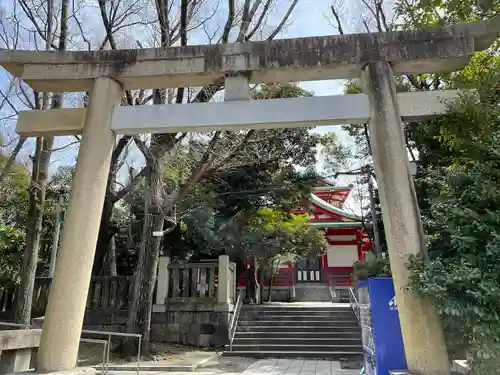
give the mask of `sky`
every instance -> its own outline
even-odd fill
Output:
[[[297,5],[289,20],[278,37],[285,38],[338,34],[336,30],[331,24],[330,6],[335,0],[299,0]],[[302,87],[313,92],[315,96],[338,95],[343,93],[344,81],[327,81],[305,82],[300,83]],[[54,153],[52,171],[61,165],[73,164],[76,158],[77,144]],[[314,130],[322,135],[334,131],[344,144],[352,144],[352,139],[338,126],[323,126]],[[359,213],[359,203],[353,200],[353,193],[347,203],[348,209]],[[19,158],[26,158],[32,151],[33,142],[31,140],[22,152]],[[4,72],[0,72],[0,85],[4,90],[8,85],[8,75]],[[346,32],[355,32],[350,25],[353,19],[344,14],[345,23],[344,27]],[[273,11],[276,17],[271,17],[271,23],[277,24],[283,12],[280,7]],[[340,186],[355,182],[352,178],[342,177],[337,182]],[[190,42],[196,44],[207,43],[203,40],[203,34],[198,37],[196,33]],[[68,143],[68,138],[60,137],[56,141],[56,149]],[[276,4],[283,8],[289,4],[290,0],[278,0]],[[219,8],[220,17],[225,17],[227,11],[223,6]],[[142,162],[140,157],[134,163],[137,168]],[[13,122],[9,121],[9,133],[12,133]],[[317,168],[321,170],[321,165]]]

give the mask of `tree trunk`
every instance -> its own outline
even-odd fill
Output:
[[[258,265],[257,258],[253,256],[250,260],[250,266],[248,270],[248,292],[250,303],[258,304],[258,274],[257,276]]]
[[[271,275],[270,279],[269,277],[268,287],[268,291],[267,302],[271,302],[272,300],[272,287],[274,280],[274,271]]]
[[[259,270],[259,304],[263,304],[264,300],[264,294],[265,276],[265,270],[263,266],[264,265],[260,265]]]
[[[94,261],[93,270],[93,275],[100,275],[106,272],[105,267],[105,259],[108,253],[110,246],[111,239],[115,233],[111,229],[113,209],[114,209],[114,200],[110,197],[107,194],[104,202],[99,231]]]
[[[50,161],[51,151],[53,144],[53,137],[47,137],[43,138],[39,137],[37,140],[35,154],[33,161],[33,170],[32,179],[29,191],[28,216],[26,232],[26,243],[23,252],[21,271],[20,283],[18,287],[14,312],[14,322],[22,324],[30,324],[34,284],[36,273],[42,228],[47,179]]]
[[[104,259],[103,266],[100,273],[99,272],[99,276],[117,276],[116,250],[115,237],[114,235],[110,240],[109,248],[107,253]]]
[[[110,243],[109,255],[110,271],[111,276],[117,276],[117,270],[116,251],[116,247],[115,236],[113,236]]]
[[[149,188],[145,190],[145,215],[140,245],[138,262],[134,277],[134,291],[132,300],[129,306],[129,311],[126,328],[128,333],[138,333],[142,334],[142,345],[141,352],[150,358],[149,347],[151,319],[153,300],[153,293],[156,281],[159,258],[161,237],[152,236],[154,231],[161,231],[163,228],[164,218],[161,211],[162,203],[161,188],[162,190],[162,168],[152,168],[148,183]],[[135,340],[125,340],[124,353],[128,356],[133,356],[137,351],[137,344]]]

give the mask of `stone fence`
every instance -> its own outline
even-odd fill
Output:
[[[228,336],[228,325],[235,301],[236,291],[236,265],[229,261],[228,256],[220,256],[218,260],[207,262],[180,264],[170,264],[168,256],[160,258],[157,282],[155,289],[151,331],[151,338],[156,341],[173,342],[201,346],[213,345],[218,346],[225,342]],[[90,283],[83,329],[120,331],[124,330],[127,318],[129,304],[132,299],[133,285],[133,276],[93,276]],[[33,318],[43,316],[46,308],[51,282],[51,278],[36,278],[33,299]],[[6,321],[11,319],[16,295],[15,288],[0,289],[0,320]]]
[[[131,298],[133,282],[133,277],[129,276],[96,276],[91,279],[86,306],[88,311],[115,310],[128,310],[128,302]],[[51,278],[36,278],[34,287],[33,298],[33,306],[32,311],[34,316],[39,316],[44,314],[48,299],[51,281]],[[13,310],[17,291],[15,287],[0,289],[0,313],[8,314]]]
[[[152,320],[151,335],[154,340],[180,343],[199,346],[222,346],[228,341],[229,323],[235,302],[236,290],[236,265],[229,261],[229,257],[224,255],[219,257],[218,262],[206,262],[187,264],[169,264],[169,258],[161,258],[160,263],[155,303],[153,307],[154,314]]]

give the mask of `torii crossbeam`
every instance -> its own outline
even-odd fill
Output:
[[[441,101],[457,95],[453,92],[395,94],[394,74],[448,72],[462,68],[476,51],[488,48],[499,36],[500,18],[432,30],[316,37],[218,45],[193,46],[159,49],[68,52],[0,51],[0,64],[13,75],[21,78],[35,90],[61,92],[91,91],[88,108],[25,113],[19,117],[18,130],[22,135],[65,134],[83,133],[65,227],[63,231],[54,279],[51,289],[36,368],[40,373],[75,369],[79,341],[110,163],[116,133],[126,134],[147,132],[208,131],[215,129],[270,128],[274,127],[368,122],[376,172],[380,190],[383,216],[408,368],[418,374],[447,375],[450,368],[442,329],[436,310],[430,302],[413,296],[404,290],[410,274],[405,265],[409,255],[419,253],[425,244],[413,182],[409,170],[402,128],[402,117],[410,120],[442,113],[446,109]],[[350,96],[249,102],[248,83],[303,81],[362,77],[366,94]],[[225,77],[225,103],[129,107],[119,107],[125,89],[202,86]]]

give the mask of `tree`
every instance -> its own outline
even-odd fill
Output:
[[[24,242],[24,234],[22,230],[10,226],[0,225],[0,289],[6,288],[18,284],[20,263]]]
[[[64,50],[60,44],[64,41],[73,49],[88,50],[116,49],[126,47],[167,47],[178,44],[187,45],[189,36],[200,31],[205,34],[207,42],[247,41],[261,34],[264,25],[269,32],[268,39],[274,38],[286,24],[298,0],[290,0],[286,7],[280,7],[276,25],[271,25],[268,17],[275,1],[243,1],[240,6],[233,0],[227,1],[227,18],[221,26],[218,17],[213,17],[221,4],[210,0],[154,2],[120,0],[115,2],[97,1],[98,7],[77,1],[69,10],[65,1],[59,9],[52,1],[40,5],[28,0],[16,0],[9,9],[1,8],[3,15],[1,37],[2,47],[9,49],[24,48],[54,50]],[[133,191],[139,182],[145,179],[148,185],[147,191],[153,191],[143,219],[148,220],[142,232],[143,256],[139,256],[140,269],[154,269],[153,263],[157,257],[160,239],[151,239],[151,232],[163,226],[164,216],[170,216],[173,209],[208,170],[220,166],[211,164],[222,160],[212,160],[209,156],[215,145],[220,150],[236,139],[218,132],[207,136],[199,136],[203,141],[198,148],[198,164],[191,166],[192,179],[175,190],[164,196],[161,188],[163,169],[170,162],[164,157],[186,138],[186,134],[167,134],[138,137],[126,136],[119,138],[113,153],[105,203],[102,216],[94,272],[99,274],[106,266],[105,261],[111,239],[118,229],[113,222],[116,204]],[[224,77],[214,77],[214,82],[198,92],[190,88],[126,91],[122,105],[135,105],[208,101],[223,88]],[[20,108],[34,108],[39,102],[31,99],[33,95],[27,87],[12,80],[7,89],[2,91],[4,102],[15,115]],[[127,151],[136,146],[143,152],[147,163],[132,180],[119,187],[120,171],[128,158]],[[44,191],[37,188],[46,183],[45,162],[38,167],[40,160],[54,151],[49,137],[36,143],[35,163],[43,178],[33,177],[36,194]],[[41,194],[32,199],[32,217],[38,217],[36,225],[30,225],[28,229],[36,232],[34,238],[39,238],[40,213],[44,206],[40,202]],[[37,242],[29,240],[26,245],[26,252],[32,251],[26,262],[26,274],[33,274],[35,254],[31,249],[37,249]],[[63,97],[44,92],[41,107],[48,107],[62,104]],[[10,161],[15,160],[21,148],[31,146],[30,140],[19,139],[11,154]],[[72,103],[86,103],[86,95],[71,95]],[[131,318],[131,326],[130,330],[137,330],[137,318]],[[149,300],[151,293],[143,293],[145,301]],[[151,285],[151,277],[146,276],[147,284]],[[151,253],[152,258],[144,258]],[[62,100],[51,100],[58,97]],[[6,121],[14,117],[8,116]]]
[[[478,95],[466,96],[451,104],[449,114],[431,120],[405,124],[409,157],[418,158],[419,167],[416,183],[417,193],[428,241],[429,261],[414,259],[411,265],[415,275],[409,287],[414,293],[434,299],[438,305],[446,330],[449,348],[454,358],[468,357],[474,361],[473,373],[492,374],[498,369],[498,298],[499,278],[493,264],[498,255],[497,235],[498,229],[497,206],[498,132],[498,43],[488,51],[475,54],[468,65],[461,71],[449,74],[426,74],[416,77],[409,76],[398,79],[398,88],[406,90],[429,90],[479,87]],[[499,13],[499,3],[495,1],[475,2],[419,1],[396,1],[394,10],[397,22],[385,22],[385,11],[382,4],[368,2],[368,13],[376,20],[372,24],[377,30],[425,28],[490,18]],[[374,270],[375,275],[386,271],[383,265]],[[334,18],[340,23],[337,9],[332,7]],[[372,269],[360,269],[358,274],[369,274]],[[363,129],[354,129],[355,135],[363,135]]]
[[[20,283],[16,296],[16,304],[14,314],[15,323],[30,324],[31,316],[32,299],[34,287],[34,282],[38,260],[38,254],[42,230],[44,209],[50,160],[54,143],[54,136],[37,137],[35,153],[33,159],[32,179],[29,190],[28,217],[26,231],[26,243],[23,255]],[[41,96],[34,92],[34,109],[62,108],[64,97],[62,93],[56,93],[51,96],[47,93]],[[62,0],[61,5],[60,23],[56,50],[62,51],[66,50],[68,23],[68,0]],[[45,50],[52,50],[51,40],[55,39],[56,33],[52,30],[53,18],[53,5],[50,0],[47,12],[45,42]],[[21,2],[22,7],[27,3]]]
[[[10,166],[8,172],[6,172],[0,185],[0,221],[1,225],[12,226],[18,228],[24,228],[26,223],[26,216],[28,197],[28,189],[30,177],[28,170],[21,164],[15,163],[14,165]],[[9,158],[5,155],[0,155],[0,165],[5,166]]]
[[[228,254],[235,253],[243,254],[246,259],[250,261],[250,267],[247,271],[248,279],[248,294],[252,303],[263,302],[263,284],[267,277],[269,284],[268,300],[270,301],[273,275],[277,270],[275,265],[279,265],[283,258],[291,262],[298,257],[313,253],[317,254],[326,248],[326,240],[322,231],[310,227],[308,215],[294,215],[274,208],[262,208],[248,218],[244,226],[233,223],[224,230],[219,237],[219,244]],[[260,288],[260,298],[258,293]]]
[[[234,133],[217,131],[206,135],[196,135],[189,141],[189,151],[192,155],[190,160],[195,161],[190,168],[190,173],[184,176],[176,188],[168,192],[163,189],[162,178],[167,161],[166,155],[172,155],[177,148],[182,148],[182,142],[188,133],[170,134],[153,134],[148,144],[138,137],[134,137],[134,142],[145,157],[147,173],[146,178],[147,186],[145,204],[145,213],[137,268],[135,274],[134,295],[127,323],[127,332],[142,332],[146,351],[149,338],[149,332],[152,304],[152,298],[160,249],[160,237],[151,236],[153,232],[163,231],[165,221],[171,223],[170,231],[176,227],[175,206],[183,200],[200,181],[221,168],[248,163],[248,158],[255,159],[256,155],[251,153],[259,148],[259,144],[266,144],[267,138],[272,138],[275,142],[284,146],[285,150],[268,149],[265,155],[266,160],[288,157],[296,161],[301,156],[294,147],[301,138],[312,139],[300,129],[280,130],[273,131],[251,131]],[[243,7],[242,18],[234,41],[239,42],[252,39],[254,34],[260,27],[265,16],[269,9],[270,2],[261,7],[262,2],[246,0]],[[217,92],[223,88],[225,77],[218,77],[210,84],[197,93],[193,99],[187,98],[188,102],[206,102],[211,100]],[[180,11],[180,46],[187,45],[188,38],[187,22],[191,13],[188,1],[182,1]],[[228,16],[220,38],[220,43],[228,43],[236,17],[234,0],[229,0]],[[164,48],[171,45],[169,32],[170,26],[168,15],[164,15],[163,8],[158,8],[161,40],[160,46]],[[269,35],[268,39],[274,38],[285,24],[298,0],[293,0],[276,29]],[[152,99],[154,104],[164,104],[169,96],[165,89],[154,89]],[[179,104],[185,101],[185,88],[178,88],[174,101]],[[132,353],[134,343],[130,340],[127,351]],[[290,141],[294,135],[295,142]]]
[[[440,130],[439,146],[447,157],[429,164],[429,153],[426,154],[428,163],[421,173],[420,183],[426,193],[420,198],[425,202],[424,221],[428,235],[430,263],[414,260],[415,276],[410,287],[414,292],[434,298],[439,305],[449,336],[450,348],[463,357],[465,349],[475,362],[477,373],[490,373],[499,363],[497,338],[500,331],[500,317],[498,313],[498,294],[500,283],[496,263],[500,250],[498,235],[500,227],[498,184],[499,157],[497,140],[500,135],[499,109],[500,98],[498,91],[500,76],[496,71],[492,71],[478,80],[478,94],[465,96],[455,104],[449,114],[434,119],[428,128]],[[438,151],[433,147],[428,150],[435,155]],[[469,125],[464,130],[463,124]]]

